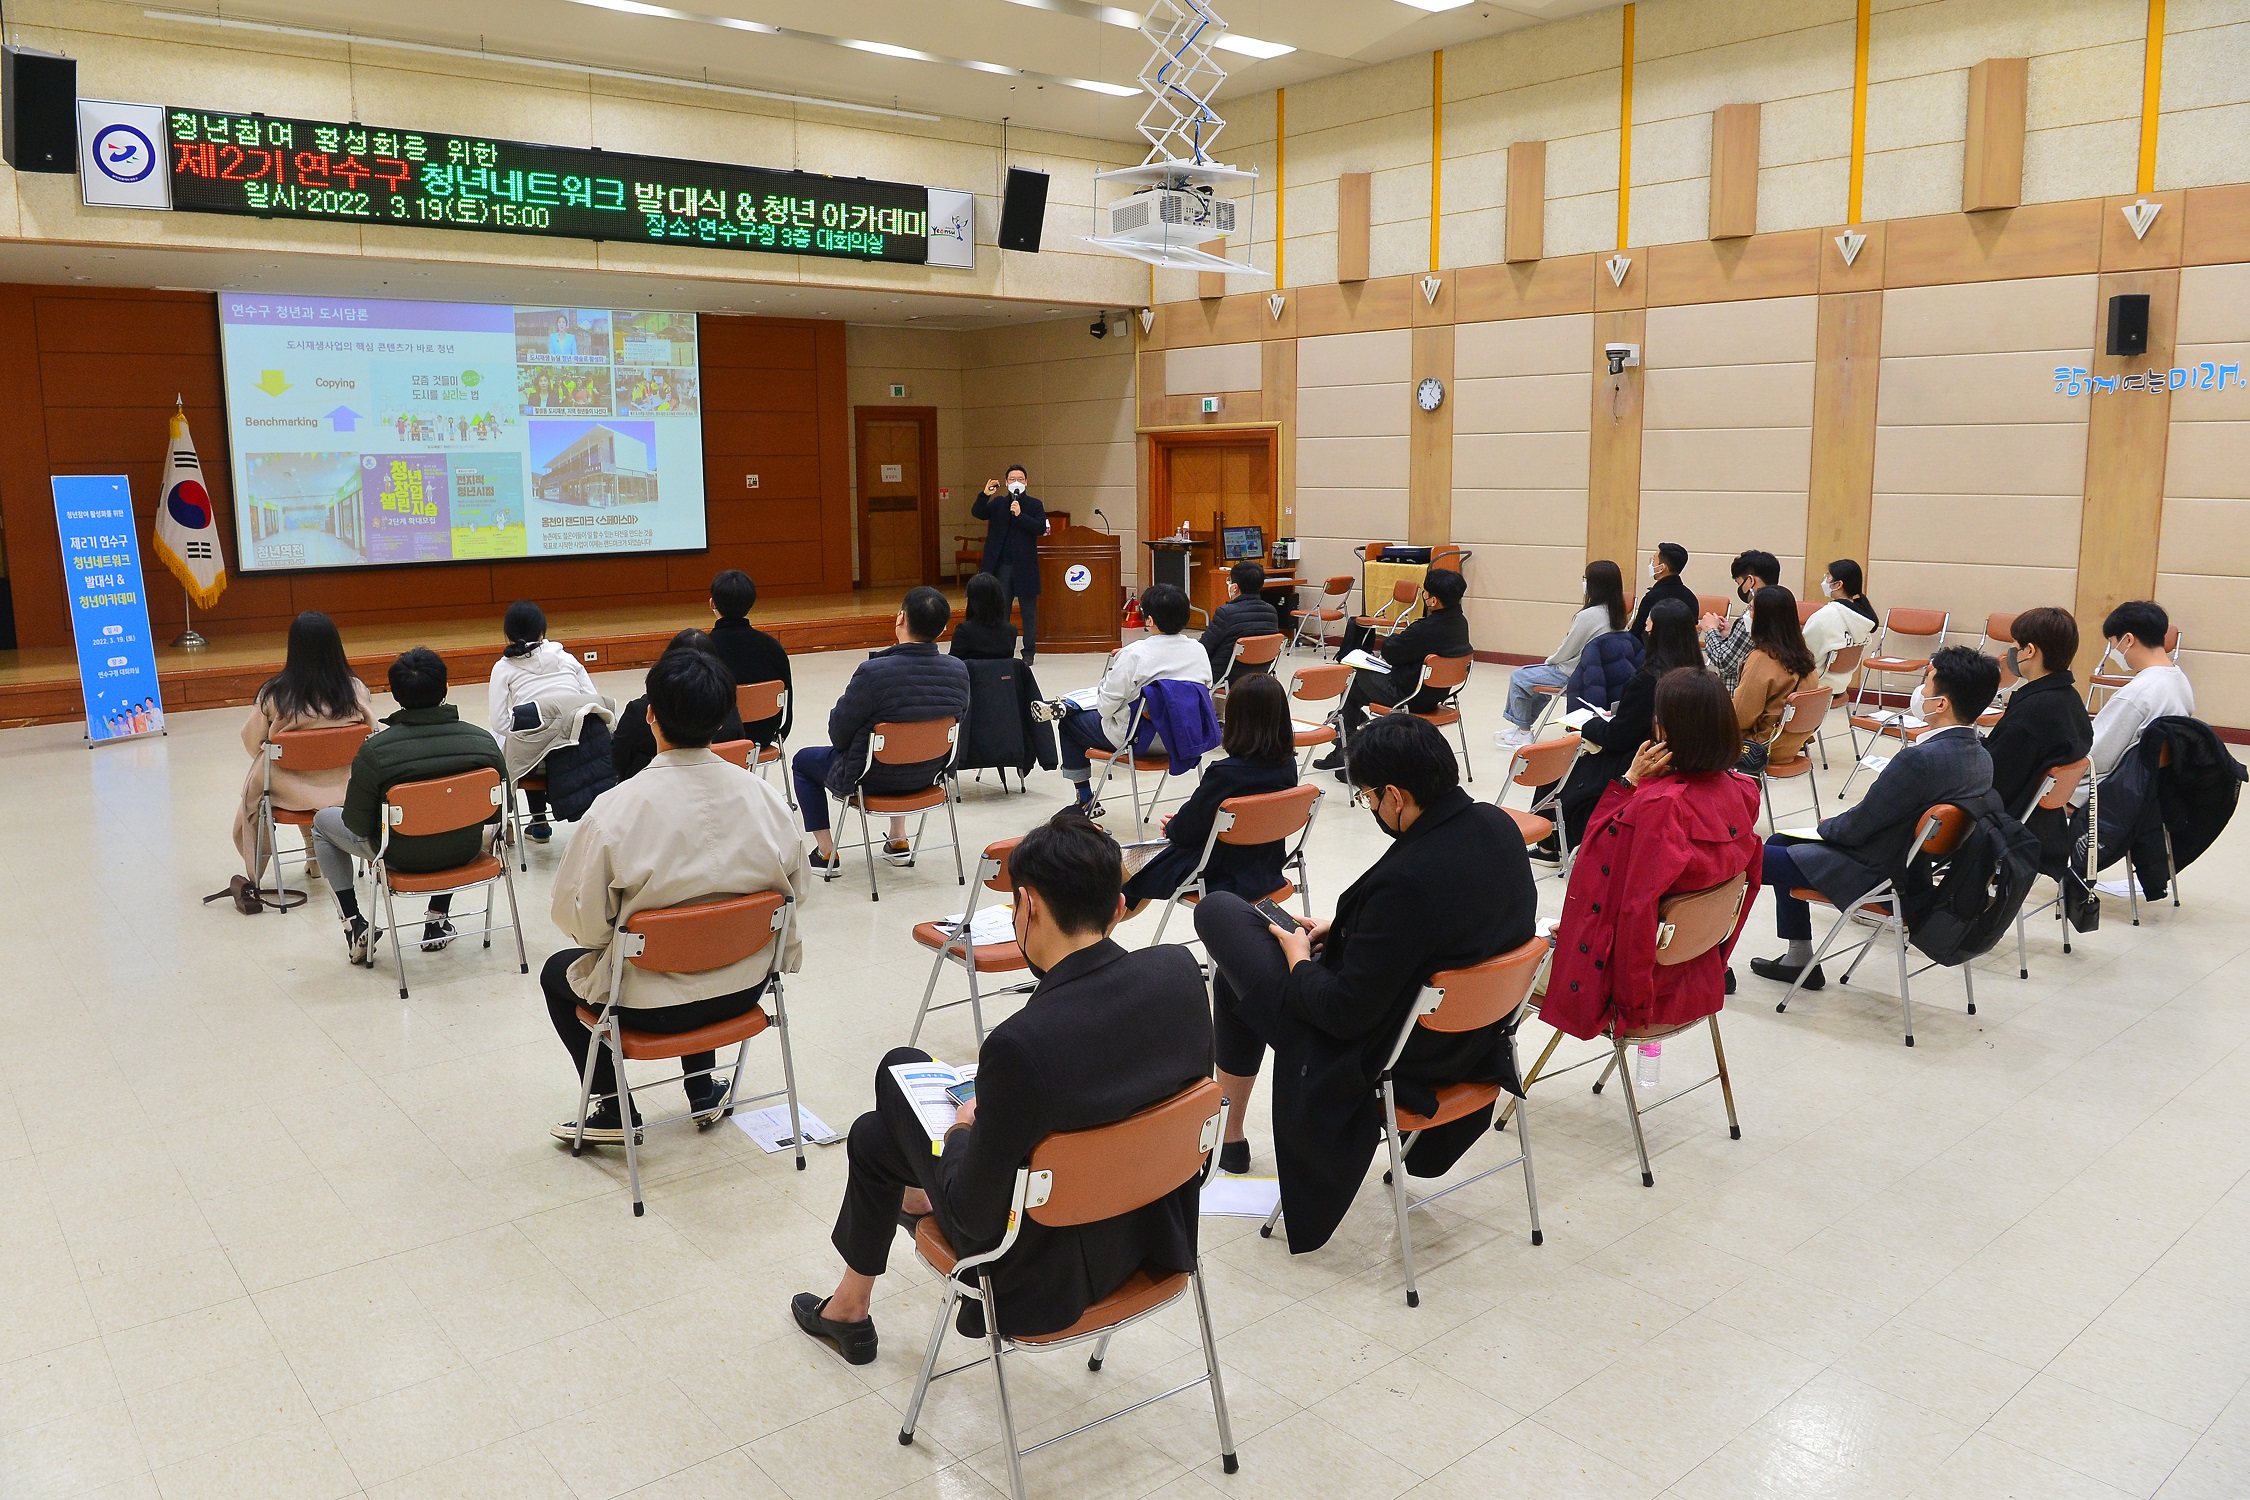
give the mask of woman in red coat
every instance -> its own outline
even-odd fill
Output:
[[[1593,1038],[1612,1025],[1631,1028],[1685,1024],[1722,1010],[1727,986],[1727,962],[1760,884],[1759,791],[1755,780],[1732,770],[1740,749],[1732,700],[1717,677],[1699,668],[1679,668],[1665,675],[1656,689],[1654,738],[1643,746],[1627,774],[1602,793],[1574,863],[1540,1018],[1574,1038]],[[1745,874],[1749,880],[1740,916],[1727,942],[1683,964],[1661,967],[1655,963],[1659,904],[1667,896],[1704,890]]]

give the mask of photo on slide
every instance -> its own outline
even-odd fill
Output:
[[[645,421],[581,422],[538,421],[530,424],[529,450],[533,497],[546,504],[604,511],[655,505],[658,498],[655,423]]]
[[[516,372],[521,413],[526,417],[606,415],[611,411],[611,370],[605,365],[589,368],[520,366]]]
[[[696,317],[694,313],[639,311],[614,313],[614,362],[621,365],[652,365],[693,369],[698,362]]]
[[[246,568],[350,566],[369,562],[359,457],[356,453],[249,453],[242,458],[241,520],[238,535],[249,555]]]
[[[617,410],[621,413],[662,415],[693,414],[699,411],[698,373],[694,370],[663,367],[620,367],[613,372]]]
[[[360,456],[363,504],[367,525],[366,560],[376,563],[406,563],[450,560],[452,539],[446,455],[429,453],[367,454]]]
[[[450,459],[452,555],[455,560],[528,556],[528,543],[521,454],[503,453],[491,455],[461,454]]]
[[[612,314],[605,310],[521,307],[514,310],[514,323],[516,362],[520,365],[596,365],[609,363]]]

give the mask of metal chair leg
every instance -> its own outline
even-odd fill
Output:
[[[597,1027],[589,1032],[589,1044],[585,1062],[582,1066],[582,1085],[575,1132],[570,1151],[575,1158],[583,1152],[585,1122],[592,1105],[591,1086],[595,1062],[602,1046],[601,1030]]]
[[[1414,1269],[1406,1181],[1397,1127],[1395,1098],[1391,1080],[1386,1077],[1382,1084],[1385,1138],[1391,1165],[1390,1181],[1406,1281],[1406,1302],[1409,1307],[1418,1307],[1419,1298]]]
[[[953,855],[956,865],[957,885],[965,886],[965,872],[954,804],[958,796],[957,787],[949,783],[946,788],[945,808],[947,815]]]
[[[783,979],[777,972],[770,981],[773,1006],[773,1024],[778,1033],[784,1074],[785,1092],[794,1140],[796,1169],[801,1172],[806,1170],[805,1135],[793,1064],[793,1049],[786,1009]]]
[[[972,1024],[980,1050],[986,1031],[981,1016],[981,998],[974,963],[966,963],[969,990],[969,1001],[972,1012]]]
[[[1972,1016],[1977,1013],[1973,982],[1973,969],[1970,962],[1964,961],[1961,966],[1967,995],[1967,1014]]]
[[[1004,1369],[1005,1341],[998,1327],[999,1315],[989,1274],[980,1272],[988,1339],[991,1347],[991,1361],[1000,1413],[1003,1438],[1007,1448],[1013,1500],[1026,1500],[1021,1466],[1021,1456]]]
[[[395,914],[395,904],[387,878],[381,881],[387,934],[391,939],[399,981],[399,995],[402,1000],[409,998],[409,994],[403,959],[404,948]]]
[[[1613,1063],[1622,1083],[1628,1111],[1628,1118],[1640,1163],[1643,1187],[1653,1187],[1653,1175],[1646,1148],[1640,1108],[1630,1065],[1625,1056],[1625,1042],[1613,1041]]]
[[[638,1176],[635,1112],[621,1044],[614,1028],[607,1037],[611,1047],[622,1134],[625,1145],[634,1217],[645,1216],[645,1207]]]
[[[1708,1020],[1718,1077],[1730,1127],[1730,1139],[1740,1140],[1741,1135],[1718,1023],[1718,1013],[1713,1013]]]
[[[855,797],[854,802],[862,831],[862,848],[870,884],[871,901],[879,902],[880,897],[872,845],[872,837],[867,813],[864,802]]]
[[[941,950],[933,962],[933,968],[911,1031],[908,1045],[912,1047],[918,1044],[919,1035],[930,1009],[936,983],[946,961],[945,953]]]
[[[1191,1286],[1195,1300],[1199,1330],[1206,1364],[1208,1382],[1212,1395],[1215,1419],[1220,1438],[1223,1471],[1230,1474],[1238,1471],[1239,1465],[1221,1373],[1214,1331],[1198,1255],[1190,1270]]]
[[[1543,1233],[1539,1211],[1531,1145],[1528,1139],[1527,1121],[1528,1117],[1527,1101],[1518,1101],[1526,1104],[1525,1108],[1517,1112],[1518,1134],[1518,1147],[1524,1174],[1528,1213],[1531,1229],[1531,1243],[1535,1246],[1543,1245]]]
[[[1088,1362],[1088,1369],[1092,1372],[1099,1372],[1106,1357],[1106,1352],[1114,1335],[1114,1329],[1103,1334],[1098,1340]]]
[[[901,1445],[911,1445],[921,1409],[933,1379],[943,1340],[955,1305],[959,1298],[959,1283],[950,1275],[944,1278],[945,1289],[927,1345],[924,1361],[900,1429],[898,1440]]]
[[[1277,1202],[1275,1208],[1271,1211],[1261,1227],[1260,1233],[1262,1238],[1270,1238],[1275,1228],[1283,1217],[1283,1205],[1277,1196]]]
[[[1563,1034],[1556,1029],[1529,1073],[1521,1079],[1526,1096],[1559,1046]],[[1510,1097],[1496,1116],[1494,1127],[1495,1131],[1503,1130],[1511,1115],[1517,1112],[1518,1100]]]
[[[1915,1046],[1911,1006],[1909,957],[1903,921],[1891,923],[1896,937],[1897,958],[1900,980],[1902,1013],[1905,1030],[1905,1045],[1911,1047]]]

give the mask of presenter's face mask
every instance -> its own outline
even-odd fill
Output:
[[[1025,481],[1021,479],[1011,479],[1007,485],[1008,492],[1012,495],[1022,495],[1026,490],[1027,486]]]

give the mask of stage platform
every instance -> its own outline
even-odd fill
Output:
[[[280,632],[217,636],[206,649],[192,652],[160,646],[155,654],[166,712],[246,704],[282,664],[287,638]],[[869,649],[890,645],[901,589],[762,599],[751,618],[793,653]],[[628,669],[650,665],[679,628],[710,625],[709,612],[674,605],[613,608],[558,606],[549,610],[549,635],[580,654],[590,672]],[[498,614],[460,620],[346,628],[345,644],[353,669],[378,693],[396,654],[414,645],[427,645],[445,657],[453,684],[486,681],[503,645]],[[84,713],[74,652],[56,647],[0,652],[0,728],[74,721]],[[964,603],[958,589],[947,589],[958,618]]]

